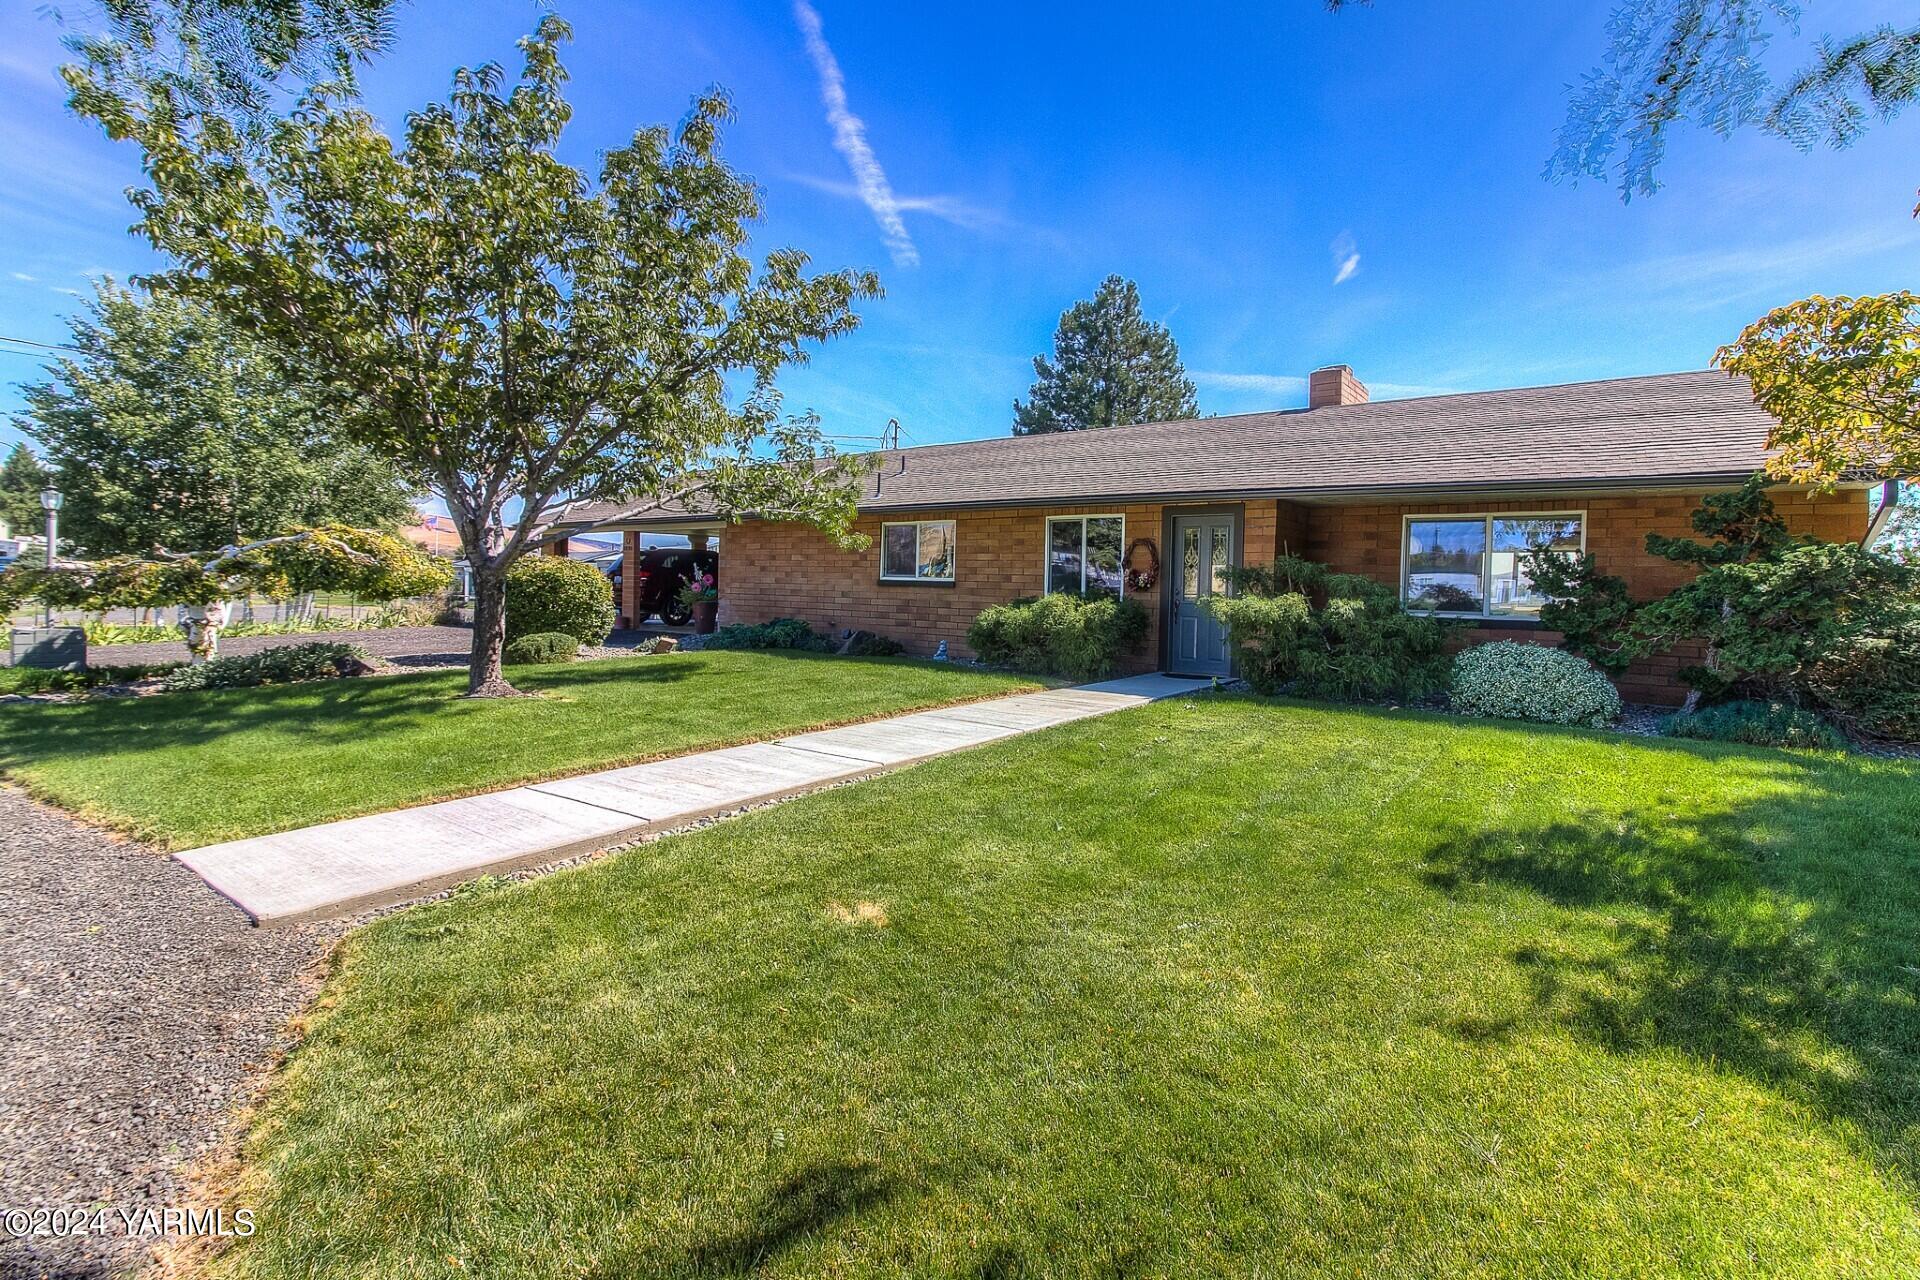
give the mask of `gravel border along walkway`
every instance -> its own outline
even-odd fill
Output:
[[[464,891],[456,888],[355,916],[312,925],[259,929],[189,872],[157,850],[95,830],[0,783],[0,902],[24,906],[0,919],[0,1210],[35,1206],[161,1207],[186,1203],[195,1161],[224,1152],[242,1135],[234,1123],[238,1109],[268,1080],[264,1069],[293,1042],[287,1024],[317,993],[327,953],[344,933],[381,915]],[[117,1234],[65,1240],[0,1240],[0,1280],[91,1280],[138,1271],[152,1244]],[[745,804],[619,845],[484,879],[481,883],[528,880],[799,797]],[[841,780],[801,794],[855,785]]]
[[[90,828],[7,787],[0,786],[0,980],[0,1209],[106,1206],[112,1211],[183,1204],[181,1168],[217,1143],[234,1108],[281,1042],[287,1020],[312,996],[327,949],[349,922],[260,931],[186,869],[157,850]],[[113,1234],[20,1240],[0,1233],[0,1279],[105,1277],[139,1263],[148,1242]]]

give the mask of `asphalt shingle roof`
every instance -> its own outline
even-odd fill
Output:
[[[1752,401],[1748,383],[1715,370],[1541,387],[1493,391],[926,446],[888,452],[878,475],[866,478],[861,510],[1269,495],[1302,497],[1462,489],[1648,485],[1740,479],[1761,467],[1772,419]],[[561,523],[618,521],[640,504],[583,504],[560,517]],[[648,511],[641,520],[673,520],[711,513],[673,509]]]

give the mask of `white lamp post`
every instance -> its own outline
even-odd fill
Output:
[[[40,498],[45,516],[45,534],[46,538],[45,565],[50,570],[55,567],[57,532],[57,514],[63,502],[63,495],[56,489],[50,486],[41,491]],[[48,603],[45,616],[46,625],[51,627],[54,621],[52,605]]]

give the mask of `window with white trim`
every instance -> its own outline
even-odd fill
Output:
[[[1046,563],[1046,593],[1067,592],[1075,593],[1106,592],[1121,595],[1123,584],[1124,517],[1118,515],[1053,517],[1047,520]]]
[[[956,529],[954,520],[887,523],[882,524],[880,577],[884,581],[938,582],[951,583],[955,581]]]
[[[1539,552],[1571,558],[1583,552],[1585,543],[1584,512],[1409,516],[1404,520],[1402,597],[1409,609],[1461,616],[1512,619],[1535,619],[1548,598],[1535,587],[1526,569],[1531,553]]]

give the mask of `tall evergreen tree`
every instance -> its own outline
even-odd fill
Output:
[[[398,469],[363,446],[345,443],[333,429],[342,399],[337,390],[304,380],[274,349],[198,302],[136,292],[105,282],[85,314],[70,321],[77,354],[49,365],[50,380],[25,387],[28,408],[14,424],[38,445],[68,501],[61,512],[61,539],[94,556],[150,554],[155,548],[212,548],[278,533],[289,527],[334,524],[391,528],[409,514],[414,490]]]
[[[0,468],[0,520],[14,536],[34,534],[41,531],[44,514],[39,495],[51,479],[50,474],[26,445],[17,442]]]
[[[1196,388],[1184,371],[1176,344],[1166,327],[1143,318],[1136,284],[1117,275],[1108,276],[1091,300],[1079,301],[1063,313],[1054,340],[1054,359],[1034,357],[1035,380],[1026,403],[1015,401],[1013,434],[1025,435],[1198,417]]]

